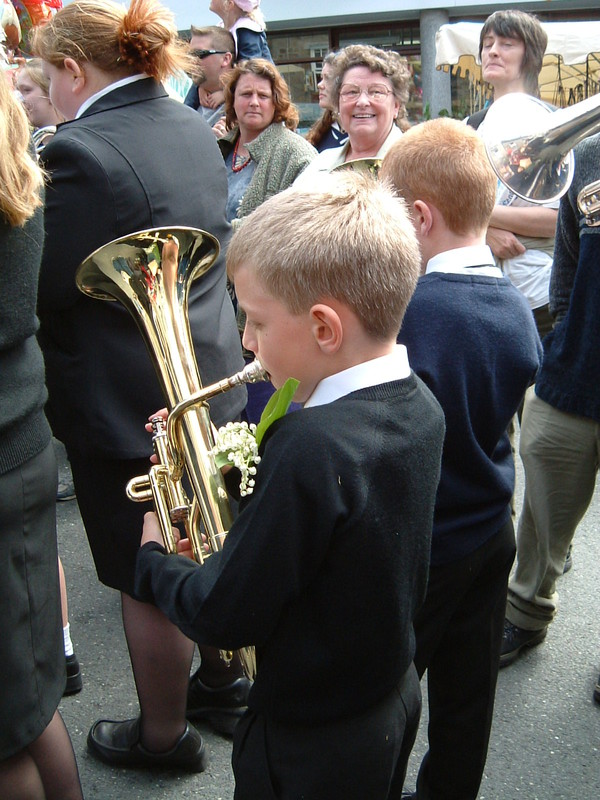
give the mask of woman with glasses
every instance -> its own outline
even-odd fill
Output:
[[[401,135],[402,128],[407,128],[406,111],[410,73],[406,59],[394,52],[381,50],[367,45],[351,45],[340,51],[335,60],[335,69],[333,79],[333,99],[339,114],[341,127],[348,133],[348,141],[344,146],[323,151],[303,174],[299,181],[303,182],[321,171],[329,171],[347,162],[359,159],[382,159],[390,147]]]

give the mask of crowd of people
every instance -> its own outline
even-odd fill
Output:
[[[558,607],[556,589],[574,533],[591,500],[599,464],[598,248],[576,197],[595,177],[600,138],[593,135],[578,146],[574,185],[559,203],[538,206],[520,199],[495,177],[485,151],[486,113],[409,125],[406,113],[411,70],[399,54],[356,43],[324,57],[319,90],[320,120],[302,137],[297,108],[268,48],[259,0],[210,0],[222,24],[192,29],[189,43],[180,40],[171,13],[156,0],[133,0],[127,8],[108,0],[75,0],[34,31],[31,46],[36,58],[20,65],[14,83],[0,79],[0,230],[2,238],[0,357],[1,620],[7,672],[0,696],[0,797],[6,800],[82,798],[75,755],[57,706],[63,694],[81,690],[81,676],[69,633],[65,579],[56,546],[57,469],[51,435],[64,443],[98,580],[120,593],[123,626],[139,703],[137,717],[94,721],[87,739],[90,752],[108,764],[201,772],[207,765],[207,748],[193,720],[203,720],[232,740],[236,798],[476,800],[486,764],[498,671],[543,639]],[[215,428],[234,422],[258,423],[291,377],[298,383],[289,411],[263,425],[251,493],[238,495],[235,468],[226,475],[235,515],[222,549],[199,566],[179,528],[173,531],[180,555],[168,555],[155,514],[126,499],[125,484],[149,470],[152,449],[146,421],[166,403],[135,321],[119,303],[101,303],[77,290],[76,269],[92,251],[134,232],[179,227],[208,231],[221,245],[214,262],[191,286],[185,306],[202,384],[213,384],[258,357],[270,381],[234,388],[209,400]],[[482,73],[497,98],[514,93],[535,95],[547,38],[532,14],[496,11],[481,29]],[[428,673],[428,745],[413,794],[403,786],[420,719],[421,678]],[[519,414],[526,491],[515,542],[512,507],[516,476],[510,426]],[[193,79],[183,103],[170,97],[164,84],[183,72]],[[256,648],[257,675],[248,675],[237,650]],[[196,646],[201,664],[191,675]]]

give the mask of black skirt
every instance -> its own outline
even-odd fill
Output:
[[[51,441],[44,451],[18,468],[0,476],[0,635],[3,675],[0,684],[0,760],[4,760],[24,749],[42,734],[54,715],[62,696],[66,678],[59,589],[56,532],[56,500],[57,470],[53,447]]]
[[[151,502],[138,503],[130,500],[126,494],[126,486],[130,479],[148,473],[151,465],[149,457],[131,460],[107,458],[68,445],[67,450],[80,512],[94,561],[98,577],[103,584],[132,596],[134,592],[134,578],[136,557],[140,546],[144,516],[147,511],[154,510]]]

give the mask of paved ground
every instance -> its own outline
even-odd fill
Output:
[[[576,536],[573,555],[574,567],[560,582],[561,610],[544,644],[527,652],[517,663],[501,672],[489,755],[479,800],[600,800],[600,706],[592,702],[593,687],[600,665],[600,496],[599,492]],[[118,596],[97,582],[76,502],[58,503],[59,547],[67,575],[72,636],[83,669],[84,687],[81,694],[64,699],[60,707],[74,743],[86,800],[168,800],[176,798],[201,798],[205,800],[226,800],[234,795],[230,763],[231,743],[199,725],[208,746],[211,764],[203,775],[189,775],[116,769],[96,761],[85,749],[88,727],[100,716],[119,719],[137,715],[137,704],[120,619]],[[425,750],[426,709],[409,769],[408,786],[412,788],[420,759]],[[67,469],[62,458],[61,471]]]

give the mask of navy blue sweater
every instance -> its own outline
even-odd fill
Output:
[[[526,389],[534,380],[541,356],[541,347],[532,314],[524,298],[506,278],[433,272],[421,277],[404,319],[398,340],[407,346],[411,366],[430,388],[442,406],[447,421],[441,475],[435,506],[431,562],[433,566],[454,562],[477,549],[503,526],[509,517],[514,484],[514,465],[507,428],[519,405]]]
[[[600,277],[600,228],[587,226],[577,206],[577,196],[580,190],[589,183],[598,179],[598,165],[600,161],[600,134],[584,140],[576,149],[575,176],[569,192],[561,200],[556,238],[555,253],[550,286],[550,308],[557,321],[553,330],[544,338],[544,362],[536,384],[536,393],[541,399],[560,410],[600,421]]]

